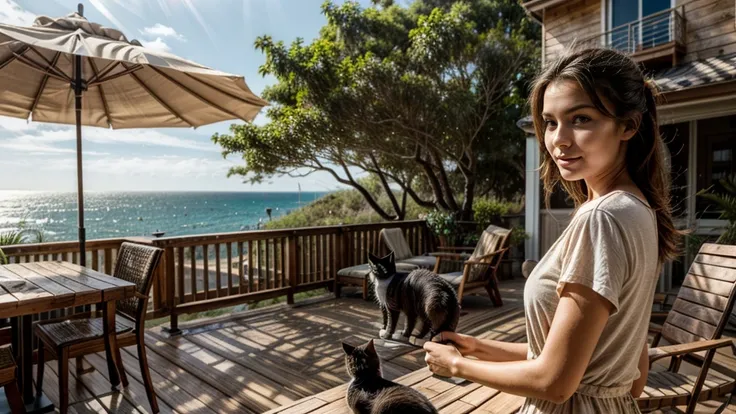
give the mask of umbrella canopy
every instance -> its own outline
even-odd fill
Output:
[[[82,109],[82,125],[119,128],[177,127],[195,127],[220,121],[235,119],[252,120],[267,103],[251,92],[242,77],[220,72],[165,52],[146,49],[136,41],[129,41],[120,31],[91,23],[77,12],[62,18],[54,19],[43,16],[37,18],[33,27],[20,27],[0,24],[0,115],[64,124],[75,124],[74,82],[75,56],[81,56],[82,88],[84,92],[84,103]]]
[[[38,17],[31,28],[0,24],[0,115],[28,119],[35,121],[77,125],[77,179],[80,265],[86,264],[83,190],[81,125],[118,128],[193,127],[237,118],[250,122],[267,103],[250,91],[243,77],[220,72],[165,52],[146,49],[136,40],[130,41],[119,31],[86,21],[81,4],[79,11],[62,18]]]

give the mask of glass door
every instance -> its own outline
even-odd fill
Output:
[[[675,23],[672,19],[672,15],[667,13],[651,16],[655,14],[671,7],[671,0],[643,0],[642,6],[641,43],[643,49],[649,48],[670,42],[672,30],[670,30],[671,26]]]
[[[630,53],[669,42],[670,36],[671,16],[668,14],[652,15],[672,7],[673,0],[609,0],[608,27],[612,30],[609,40],[610,48]]]

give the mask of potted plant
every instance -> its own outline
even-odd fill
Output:
[[[721,210],[720,219],[728,220],[728,224],[725,229],[716,242],[718,244],[727,244],[732,245],[736,244],[736,173],[718,181],[725,191],[723,194],[714,193],[712,186],[697,193],[697,195],[715,203]]]
[[[458,227],[454,214],[437,210],[432,210],[425,218],[429,230],[438,238],[440,246],[454,246]]]

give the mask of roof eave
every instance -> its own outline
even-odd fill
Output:
[[[529,0],[522,3],[522,5],[534,19],[538,22],[543,24],[543,19],[542,14],[544,9],[561,4],[565,3],[567,0]]]

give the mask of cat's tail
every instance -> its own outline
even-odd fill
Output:
[[[431,323],[431,330],[432,336],[443,331],[455,331],[459,322],[460,310],[458,304],[458,300],[453,288],[449,290],[441,289],[434,290],[427,299],[426,304],[426,313]]]

